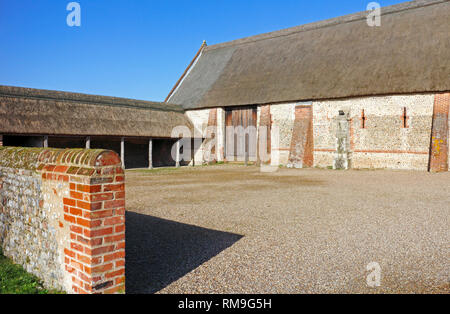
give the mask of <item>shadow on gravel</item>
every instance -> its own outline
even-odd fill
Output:
[[[217,231],[171,221],[132,212],[126,212],[126,292],[130,294],[151,294],[159,291],[198,267],[235,243],[240,240],[243,236],[235,234]]]

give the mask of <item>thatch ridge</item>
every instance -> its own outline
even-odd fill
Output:
[[[31,99],[55,100],[69,102],[79,102],[97,105],[117,106],[138,108],[147,109],[167,111],[184,112],[184,109],[178,105],[168,103],[156,102],[115,97],[69,92],[39,89],[10,86],[0,85],[0,96],[19,97],[25,97]]]
[[[333,26],[360,20],[366,20],[368,11],[364,11],[338,17],[316,22],[293,27],[277,31],[261,34],[214,45],[207,46],[205,50],[213,50],[229,46],[233,46],[269,39],[279,37],[288,36],[294,34]],[[447,2],[450,0],[416,0],[385,7],[382,8],[382,15],[385,16],[391,14],[414,9],[421,8],[441,3]]]

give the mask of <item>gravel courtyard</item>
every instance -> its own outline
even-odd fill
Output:
[[[147,171],[126,171],[127,207],[127,293],[423,293],[450,293],[450,173],[438,174],[409,171],[339,171],[312,169],[297,170],[281,169],[274,173],[261,173],[257,167],[221,165],[217,166]],[[370,272],[365,269],[370,262],[378,262],[382,270],[381,287],[368,288],[366,278]]]

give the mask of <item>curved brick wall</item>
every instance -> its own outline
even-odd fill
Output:
[[[125,190],[124,175],[119,156],[112,151],[96,150],[0,147],[0,244],[5,255],[22,265],[30,272],[41,278],[47,287],[60,289],[70,293],[120,293],[125,291]]]

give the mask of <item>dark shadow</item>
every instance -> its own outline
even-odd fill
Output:
[[[125,169],[149,168],[149,147],[148,140],[136,139],[127,139],[125,142]]]
[[[62,149],[69,148],[85,148],[86,146],[86,138],[74,137],[49,137],[48,142],[49,147],[54,148],[58,148]]]
[[[140,294],[155,293],[177,280],[228,248],[241,239],[241,235],[217,231],[171,221],[132,212],[126,212],[126,292],[132,294]]]
[[[43,147],[44,145],[44,137],[42,136],[12,136],[4,135],[3,140],[3,145],[5,146],[22,147]]]

